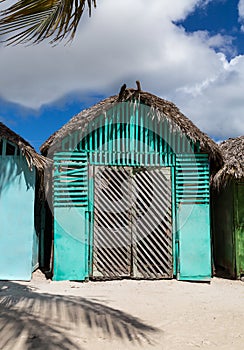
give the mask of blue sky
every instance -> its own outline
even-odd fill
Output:
[[[50,135],[81,110],[108,96],[117,93],[124,82],[133,88],[137,79],[141,81],[143,89],[174,102],[198,127],[216,140],[220,140],[244,134],[244,0],[152,0],[148,8],[148,0],[100,0],[91,18],[85,14],[76,37],[72,44],[52,47],[47,43],[27,47],[21,46],[5,47],[0,43],[0,120],[31,143],[37,149]]]
[[[233,58],[235,53],[238,54],[244,54],[244,33],[240,29],[241,24],[238,21],[239,17],[238,8],[239,0],[218,0],[216,1],[210,1],[207,5],[198,7],[184,20],[177,23],[183,25],[187,32],[191,33],[192,32],[202,30],[207,30],[211,35],[215,35],[219,33],[223,35],[229,36],[232,41],[232,52],[227,53],[227,58],[229,59]]]

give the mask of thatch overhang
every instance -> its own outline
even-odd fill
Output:
[[[41,155],[39,155],[29,143],[20,136],[14,132],[1,122],[0,123],[0,140],[5,139],[10,142],[17,146],[22,154],[25,158],[30,169],[34,167],[39,171],[43,171],[45,166],[47,162],[46,158]]]
[[[180,112],[180,111],[173,103],[158,97],[150,93],[144,91],[133,89],[125,89],[120,94],[109,97],[105,99],[93,106],[80,112],[61,128],[48,138],[46,142],[44,142],[40,149],[42,154],[46,155],[48,154],[52,154],[52,146],[54,150],[56,145],[65,137],[72,134],[72,132],[79,130],[84,130],[90,122],[91,122],[97,117],[102,114],[106,115],[106,112],[116,104],[129,101],[133,103],[139,102],[148,106],[152,109],[158,119],[163,118],[167,119],[173,126],[177,128],[193,142],[199,144],[201,152],[209,154],[210,159],[215,168],[219,168],[222,163],[222,157],[216,143],[204,133],[199,130],[193,123],[193,122]]]
[[[224,162],[223,166],[221,168],[215,175],[213,179],[213,183],[214,187],[219,188],[226,185],[230,180],[244,181],[244,135],[236,138],[230,138],[222,142],[219,146]]]

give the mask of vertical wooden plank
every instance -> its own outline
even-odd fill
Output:
[[[93,139],[92,126],[90,122],[87,129],[88,129],[88,151],[92,159],[94,159],[93,156],[94,152],[93,145]]]
[[[129,224],[129,215],[126,200],[130,202],[130,192],[128,186],[128,171],[123,167],[97,167],[95,179],[95,191],[94,198],[95,204],[94,233],[93,268],[93,278],[116,278],[130,276],[131,242],[131,228]],[[121,198],[121,192],[117,190],[123,183],[123,198]],[[106,188],[100,188],[103,181],[107,182]]]
[[[99,127],[99,156],[98,156],[99,158],[98,162],[102,164],[103,160],[103,134],[104,130],[103,125],[103,117],[101,116],[99,120],[98,129]]]
[[[134,162],[135,156],[135,122],[134,107],[134,103],[132,103],[130,104],[129,113],[130,131],[130,136],[129,141],[130,139],[129,148],[130,160],[130,164],[131,166]]]
[[[171,178],[172,198],[172,245],[173,265],[173,275],[176,275],[177,271],[178,252],[176,249],[176,226],[177,228],[176,221],[176,207],[175,188],[175,167],[173,166],[169,169],[171,169]]]
[[[111,136],[112,149],[111,164],[116,164],[116,159],[117,141],[117,117],[116,110],[117,112],[117,107],[113,107],[112,110],[112,118],[111,116],[112,124],[112,138]]]
[[[116,156],[117,164],[120,165],[121,163],[121,146],[122,132],[121,115],[121,104],[117,104],[116,106],[117,122],[117,139]]]
[[[235,181],[234,190],[234,209],[235,207],[234,214],[233,233],[235,245],[236,267],[236,276],[237,278],[241,278],[244,274],[244,182],[242,181],[238,181],[240,182]]]
[[[163,122],[164,121],[160,120],[159,125],[160,136],[159,141],[159,163],[160,161],[159,165],[162,166],[163,164],[164,155],[163,142]]]
[[[125,143],[126,134],[125,130],[126,130],[125,110],[125,103],[122,103],[121,106],[121,118],[122,122],[121,133],[121,161],[122,163],[120,164],[125,164],[126,154],[126,141]]]
[[[143,155],[144,149],[144,126],[143,109],[143,105],[140,105],[140,165],[144,165],[144,159]]]
[[[108,164],[112,165],[113,148],[113,137],[112,139],[113,133],[113,119],[112,112],[114,111],[110,111],[109,114],[109,118],[108,135]]]
[[[132,224],[133,235],[136,249],[135,260],[137,267],[137,275],[134,277],[153,278],[171,278],[173,273],[172,262],[172,230],[171,195],[170,170],[167,168],[159,168],[149,167],[145,172],[145,169],[136,171],[132,180],[135,189],[134,200],[134,210]]]
[[[135,164],[139,164],[139,146],[138,148],[139,142],[139,110],[139,105],[137,105],[135,112],[135,147],[134,154]]]
[[[148,164],[148,157],[149,145],[149,141],[148,124],[148,116],[146,114],[146,109],[143,105],[144,122],[145,141],[145,166],[149,165]]]
[[[105,140],[104,147],[104,162],[106,166],[108,163],[108,151],[109,153],[108,146],[108,117],[106,113],[105,123],[103,124],[105,124],[104,127],[105,125],[104,132],[104,142]]]
[[[159,144],[159,138],[158,134],[159,130],[159,124],[157,119],[155,116],[155,127],[154,125],[155,131],[154,129],[155,135],[155,158],[154,163],[156,166],[159,165],[158,160]]]
[[[6,148],[7,142],[5,138],[3,138],[2,141],[3,142],[2,145],[2,155],[3,157],[6,156]]]
[[[94,126],[94,153],[93,160],[94,158],[94,163],[97,164],[98,150],[98,145],[99,131],[97,125],[97,121],[96,124]]]
[[[126,127],[126,159],[126,165],[129,165],[130,153],[130,119],[129,102],[125,104],[125,109]]]

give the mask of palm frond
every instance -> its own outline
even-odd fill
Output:
[[[74,38],[77,28],[86,6],[88,6],[89,16],[91,16],[92,7],[96,8],[96,0],[18,0],[15,4],[4,10],[0,11],[0,36],[7,36],[2,41],[7,43],[7,45],[31,42],[32,43],[38,43],[48,38],[51,43],[54,43],[68,37],[70,41]],[[2,0],[0,2],[4,2],[7,0]]]

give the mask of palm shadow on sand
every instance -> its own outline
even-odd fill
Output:
[[[42,349],[49,350],[53,349],[70,350],[82,350],[82,341],[84,341],[86,331],[91,329],[95,337],[99,334],[106,339],[118,339],[124,342],[129,342],[136,345],[147,346],[153,343],[153,336],[160,331],[156,328],[146,324],[138,318],[117,309],[112,308],[92,299],[88,299],[80,297],[55,295],[45,293],[41,294],[35,292],[29,287],[14,282],[4,281],[0,281],[0,349]],[[71,332],[76,328],[75,337]]]

